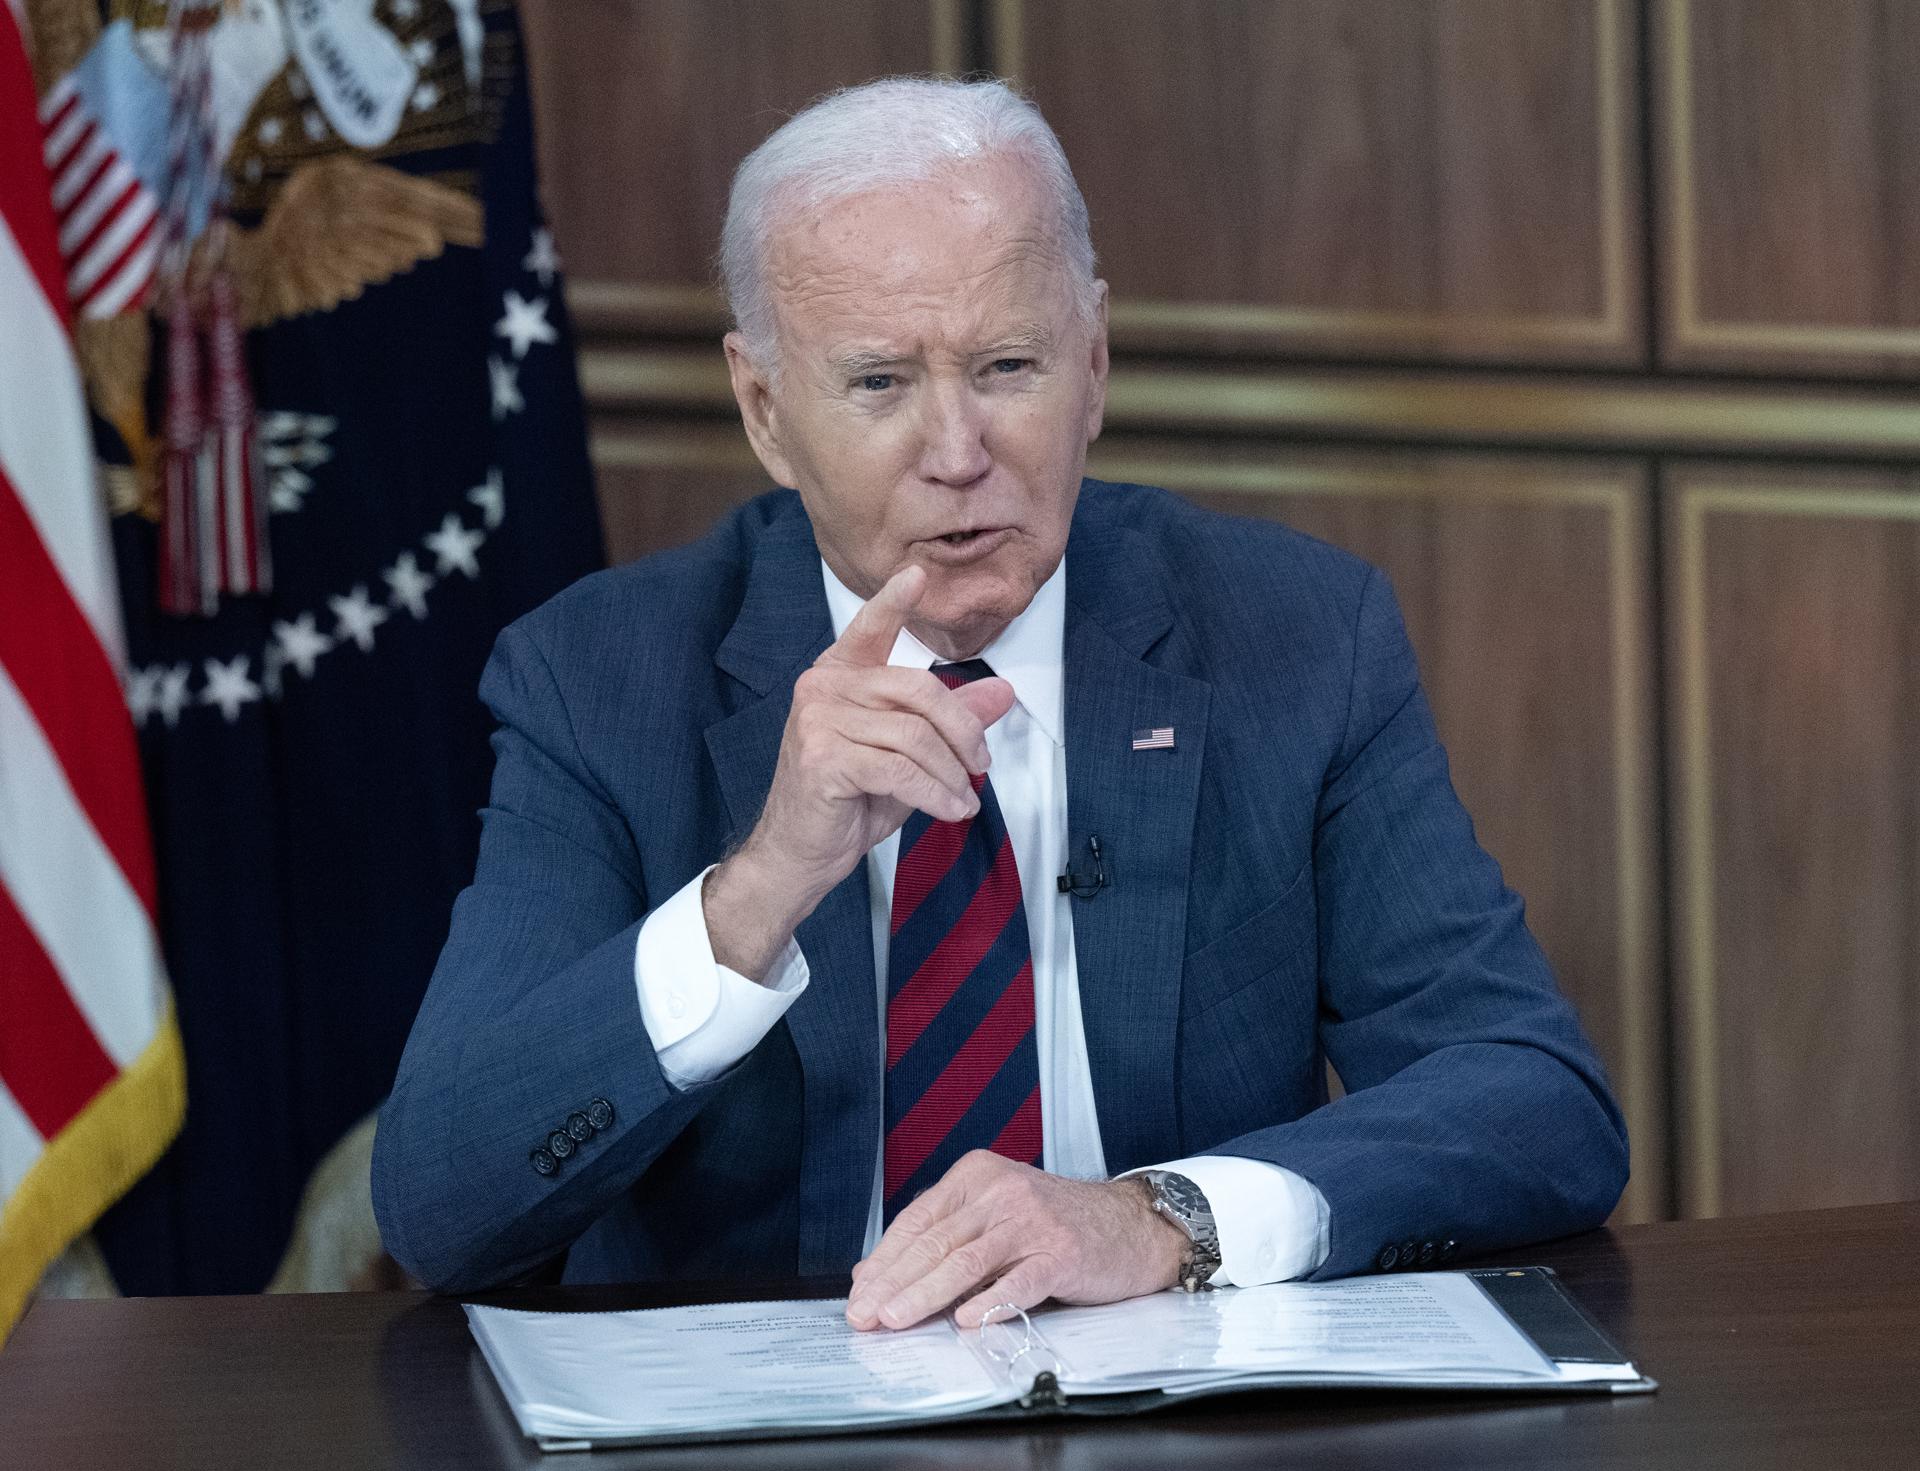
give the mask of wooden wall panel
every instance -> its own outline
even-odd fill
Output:
[[[1343,354],[1586,362],[1639,360],[1636,28],[1625,0],[1037,0],[996,0],[993,65],[1027,84],[1060,135],[1090,203],[1096,244],[1115,294],[1115,341],[1127,346],[1258,347]]]
[[[1357,552],[1389,573],[1401,603],[1460,792],[1487,847],[1528,902],[1530,920],[1608,1061],[1634,1136],[1635,1176],[1622,1219],[1649,1219],[1666,1211],[1665,1098],[1653,794],[1652,666],[1647,611],[1652,573],[1645,471],[1633,463],[1178,448],[1146,441],[1103,440],[1095,449],[1092,473],[1165,485],[1217,509],[1282,521]]]
[[[1674,963],[1682,1016],[1682,1203],[1688,1214],[1749,1213],[1920,1197],[1920,600],[1920,476],[1746,471],[1702,467],[1669,472],[1672,693],[1680,927]]]
[[[696,539],[729,510],[770,487],[738,423],[712,425],[632,425],[597,431],[592,437],[592,452],[610,565],[616,565]]]
[[[1920,7],[1902,0],[1657,0],[1658,160],[1665,191],[1663,362],[1676,365],[1910,376],[1920,375],[1920,173]]]
[[[965,21],[960,0],[557,0],[522,0],[540,139],[543,192],[578,295],[588,302],[609,298],[638,318],[712,323],[718,311],[710,270],[734,167],[785,117],[825,90],[893,73],[960,69]]]

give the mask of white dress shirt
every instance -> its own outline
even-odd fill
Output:
[[[1025,609],[980,656],[1013,687],[1017,702],[987,733],[990,776],[1013,846],[1030,934],[1043,1125],[1043,1164],[1052,1173],[1083,1179],[1107,1179],[1081,1011],[1069,898],[1054,882],[1065,865],[1067,830],[1063,657],[1066,570],[1063,561]],[[641,928],[636,949],[636,980],[643,1019],[669,1082],[683,1088],[714,1080],[746,1056],[805,989],[810,975],[806,958],[791,940],[761,985],[715,962],[701,902],[705,871],[658,907]],[[1186,1175],[1204,1192],[1215,1216],[1223,1262],[1213,1281],[1249,1285],[1303,1276],[1318,1267],[1328,1252],[1328,1206],[1320,1191],[1297,1174],[1266,1162],[1231,1156],[1201,1156],[1156,1166]],[[867,856],[877,994],[875,1020],[883,1059],[892,890],[899,844],[897,832],[876,845]],[[835,636],[840,636],[863,604],[822,562],[822,573]],[[865,1251],[875,1247],[882,1227],[883,1139],[877,1138]],[[888,662],[922,670],[942,660],[903,628]],[[873,1087],[885,1087],[882,1062]]]

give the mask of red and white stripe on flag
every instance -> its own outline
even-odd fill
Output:
[[[107,317],[146,303],[156,274],[160,247],[160,204],[155,195],[116,148],[104,125],[88,106],[75,79],[71,75],[52,85],[37,108],[45,133],[44,156],[49,172],[61,255],[66,267],[73,304],[84,317]]]
[[[178,1129],[184,1108],[184,1067],[156,932],[154,867],[131,722],[120,687],[124,653],[114,573],[71,332],[66,282],[19,0],[0,0],[0,483],[0,1337],[10,1328],[46,1266],[155,1162]]]

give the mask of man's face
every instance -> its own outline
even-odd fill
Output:
[[[927,182],[845,198],[783,227],[768,258],[782,369],[776,386],[746,358],[736,333],[726,342],[735,391],[755,450],[772,477],[800,491],[826,562],[851,591],[869,598],[898,570],[918,562],[929,576],[909,629],[945,658],[975,655],[1017,616],[1060,562],[1090,442],[1100,430],[1108,365],[1104,321],[1091,330],[1076,307],[1068,270],[1049,244],[1049,209],[1023,160],[990,157],[945,170]]]

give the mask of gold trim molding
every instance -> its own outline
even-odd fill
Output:
[[[1107,414],[1108,429],[1198,431],[1230,436],[1293,435],[1392,442],[1665,454],[1791,454],[1841,459],[1920,460],[1920,403],[1898,389],[1783,386],[1755,381],[1702,381],[1391,370],[1244,370],[1122,362],[1112,371]],[[602,415],[651,412],[733,414],[734,408],[722,353],[715,345],[633,348],[589,346],[579,356],[588,403]]]
[[[1237,302],[1189,302],[1116,297],[1110,314],[1116,344],[1154,347],[1192,336],[1232,339],[1246,345],[1305,339],[1346,339],[1367,350],[1408,346],[1490,354],[1501,350],[1623,352],[1635,346],[1633,231],[1628,224],[1630,132],[1635,117],[1636,71],[1629,61],[1631,22],[1625,0],[1594,0],[1601,307],[1599,316],[1499,315],[1284,306]],[[990,65],[999,75],[1028,88],[1025,0],[993,0]]]
[[[1717,869],[1712,790],[1713,733],[1709,698],[1710,640],[1707,626],[1706,545],[1708,516],[1732,514],[1860,520],[1920,521],[1920,489],[1811,489],[1786,477],[1761,484],[1748,479],[1715,479],[1705,470],[1671,476],[1668,482],[1677,622],[1672,632],[1677,671],[1676,767],[1678,780],[1676,894],[1678,914],[1674,981],[1681,1019],[1678,1040],[1685,1111],[1676,1134],[1680,1150],[1680,1211],[1687,1217],[1719,1215],[1723,1197],[1715,873]]]
[[[1707,320],[1701,308],[1697,224],[1698,197],[1694,142],[1695,110],[1691,0],[1658,0],[1661,41],[1658,71],[1664,83],[1665,127],[1660,128],[1667,266],[1666,346],[1679,351],[1851,358],[1920,355],[1920,327],[1840,326],[1805,323]]]
[[[929,0],[930,70],[937,75],[959,76],[966,68],[966,41],[962,0]]]

